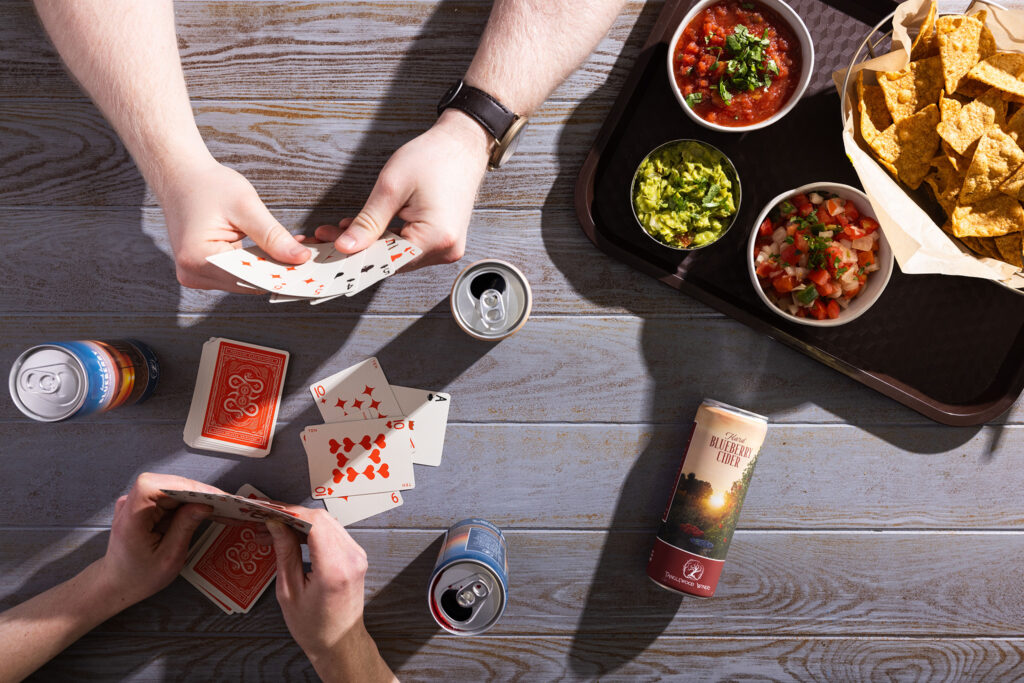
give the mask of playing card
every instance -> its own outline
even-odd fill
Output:
[[[411,441],[408,437],[409,431],[404,420],[394,418],[311,426],[302,431],[303,444],[308,457],[312,496],[317,499],[404,490],[414,488]]]
[[[392,267],[387,245],[384,240],[377,240],[363,252],[363,261],[359,273],[359,279],[353,291],[349,291],[346,295],[351,296],[360,292],[391,275],[394,271]]]
[[[316,404],[325,422],[329,423],[382,418],[401,415],[401,409],[393,394],[376,358],[370,358],[313,384],[309,388]]]
[[[316,259],[322,245],[314,245],[310,259],[300,265],[293,265],[277,262],[256,246],[230,250],[207,256],[208,261],[246,282],[265,290],[291,296],[314,297],[323,295],[329,283],[322,272]]]
[[[276,575],[276,559],[272,546],[265,546],[256,542],[256,531],[250,526],[227,526],[214,522],[191,548],[181,575],[226,613],[247,613]],[[254,503],[265,502],[266,496],[250,485],[244,485],[233,498]]]
[[[392,271],[395,272],[404,265],[422,253],[422,249],[417,247],[407,240],[393,233],[386,231],[382,237],[387,248]]]
[[[413,463],[432,466],[440,466],[451,398],[449,394],[405,387],[391,386],[392,391],[409,426],[415,429],[409,434],[413,442],[414,451],[412,458]]]
[[[400,492],[395,491],[372,494],[360,495],[353,495],[336,498],[325,498],[324,502],[328,513],[344,526],[348,525],[402,505],[404,501]]]
[[[288,352],[236,341],[216,338],[205,343],[184,436],[185,442],[194,447],[260,457],[269,453],[274,433],[289,356]]]
[[[247,496],[180,490],[161,489],[162,493],[181,503],[198,503],[211,506],[215,517],[245,521],[262,522],[268,520],[276,520],[302,533],[309,533],[312,524],[297,517],[282,507],[269,501],[251,498]]]

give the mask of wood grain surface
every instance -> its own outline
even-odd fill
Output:
[[[396,276],[368,292],[319,307],[182,289],[177,283],[161,212],[114,132],[67,75],[26,0],[0,0],[0,368],[32,344],[61,339],[138,337],[155,347],[163,368],[159,390],[147,404],[50,426],[25,419],[9,401],[0,401],[0,494],[10,503],[0,515],[0,609],[60,582],[103,553],[115,498],[143,471],[172,472],[233,490],[247,481],[282,499],[310,504],[307,467],[297,432],[320,419],[305,388],[319,378],[374,354],[393,383],[450,391],[453,401],[442,466],[417,469],[417,486],[397,509],[353,526],[353,535],[369,554],[366,619],[387,661],[407,680],[1014,680],[1024,666],[1024,579],[1016,568],[1024,551],[1024,503],[1019,495],[1024,411],[1018,404],[992,426],[959,429],[940,426],[601,254],[584,238],[576,220],[571,194],[580,165],[654,23],[662,3],[631,0],[599,47],[538,112],[513,163],[487,177],[479,195],[464,262]],[[245,174],[287,228],[305,232],[358,211],[390,152],[431,124],[436,98],[468,65],[491,4],[488,0],[177,0],[175,7],[183,65],[201,130],[215,156]],[[225,616],[182,580],[110,620],[37,673],[35,680],[315,680],[314,671],[288,634],[271,590],[248,615]],[[716,597],[699,602],[662,591],[644,577],[644,564],[698,404],[707,396],[764,413],[773,421]],[[292,355],[274,450],[265,460],[188,450],[181,438],[203,340],[221,335],[287,349]],[[444,527],[471,514],[491,519],[508,532],[511,605],[493,632],[462,640],[439,631],[427,613],[424,595]],[[521,332],[498,344],[475,343],[452,323],[446,302],[452,280],[469,261],[489,257],[506,258],[524,269],[535,293],[534,315]],[[815,34],[827,34],[834,14],[809,0],[793,0]],[[861,36],[842,34],[817,43],[817,50],[850,52]],[[830,87],[822,72],[811,88]]]

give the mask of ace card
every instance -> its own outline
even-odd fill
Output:
[[[431,466],[440,466],[451,398],[449,394],[406,387],[392,386],[392,390],[408,424],[412,429],[410,436],[414,446],[413,463]]]

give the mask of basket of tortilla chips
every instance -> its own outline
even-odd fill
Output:
[[[963,14],[939,14],[933,0],[908,0],[871,32],[847,70],[834,76],[843,96],[844,137],[848,156],[857,171],[903,272],[963,275],[995,280],[1014,288],[1024,288],[1024,84],[1024,44],[1011,36],[1024,36],[1024,13],[977,2]],[[875,57],[884,46],[889,51]]]

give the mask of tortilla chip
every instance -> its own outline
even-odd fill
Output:
[[[997,194],[974,205],[958,206],[951,216],[954,235],[958,237],[992,237],[1024,231],[1024,210],[1018,201],[1003,194]]]
[[[940,121],[951,123],[959,114],[963,106],[961,102],[957,100],[946,96],[944,92],[939,100],[940,116]]]
[[[942,90],[943,82],[940,58],[936,56],[921,61],[911,62],[905,70],[898,72],[879,72],[877,76],[879,84],[883,91],[886,105],[894,121],[899,121],[937,101]]]
[[[1022,137],[1024,134],[1024,108],[1019,108],[1007,121],[1002,128],[1008,135],[1020,144],[1023,142]]]
[[[867,141],[879,160],[892,164],[896,161],[900,154],[900,150],[896,135],[896,124],[892,124],[884,130],[878,133],[873,137]]]
[[[997,53],[972,67],[968,77],[975,81],[989,85],[1008,95],[1019,98],[1024,98],[1024,81],[1019,77],[1024,71],[1024,54],[1016,53]]]
[[[936,21],[936,28],[946,92],[955,92],[961,80],[980,59],[980,41],[983,24],[977,18],[959,15],[940,16]]]
[[[965,100],[966,103],[983,95],[990,87],[989,85],[976,81],[967,76],[961,79],[956,94]]]
[[[891,116],[885,102],[884,94],[881,87],[877,85],[865,85],[863,81],[863,70],[858,75],[857,84],[858,110],[861,118],[860,128],[863,138],[867,141],[886,129],[893,123]]]
[[[998,125],[1005,120],[1006,104],[999,96],[999,91],[990,88],[982,97],[963,106],[957,117],[951,122],[941,122],[937,129],[940,136],[959,154],[964,155],[970,146],[990,129],[994,125]]]
[[[935,30],[935,23],[937,12],[937,2],[932,1],[928,13],[917,34],[912,44],[911,51],[911,60],[916,60],[934,56],[939,54],[938,45]]]
[[[956,206],[958,197],[962,186],[962,176],[956,169],[945,155],[940,155],[931,160],[932,170],[925,176],[924,180],[931,188],[934,196],[947,215],[951,215]]]
[[[940,140],[936,127],[939,121],[939,112],[936,104],[931,104],[913,115],[894,124],[898,155],[894,163],[901,180],[912,189],[917,189],[930,169],[931,163],[938,149]]]
[[[967,151],[969,155],[959,155],[944,139],[941,143],[941,148],[944,155],[962,179],[968,168],[976,146],[976,141]]]
[[[999,187],[999,191],[1007,195],[1015,198],[1019,200],[1024,194],[1024,167],[1020,167],[1004,181]]]
[[[1024,245],[1022,245],[1022,235],[1020,232],[994,238],[993,241],[1000,255],[1000,259],[1019,268],[1024,267]]]
[[[970,237],[966,236],[958,239],[972,251],[983,257],[999,259],[1000,255],[995,244],[995,238],[988,238]]]
[[[971,163],[967,171],[959,200],[961,204],[975,204],[999,192],[999,186],[1024,163],[1024,153],[1013,139],[997,127],[992,127],[980,141]]]

